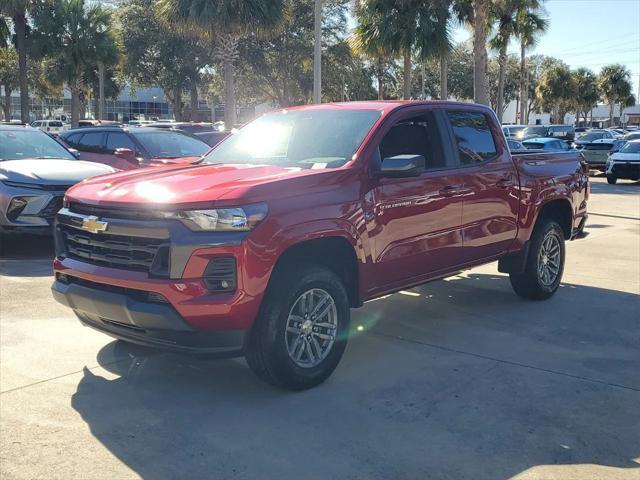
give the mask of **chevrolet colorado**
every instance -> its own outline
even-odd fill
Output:
[[[83,324],[125,341],[180,351],[228,356],[244,355],[251,369],[266,382],[292,389],[305,389],[323,382],[337,366],[347,344],[351,309],[368,300],[446,276],[474,266],[498,260],[498,269],[509,274],[515,293],[529,299],[547,299],[557,291],[564,268],[565,242],[580,235],[587,217],[588,168],[576,151],[550,153],[531,151],[511,154],[494,113],[484,106],[449,102],[399,102],[394,101],[312,105],[265,114],[223,141],[198,163],[122,172],[90,179],[69,190],[57,218],[54,298],[73,309]]]

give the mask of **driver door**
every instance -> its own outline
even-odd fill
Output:
[[[461,223],[462,211],[463,179],[459,176],[442,135],[440,115],[437,111],[423,109],[417,112],[414,108],[410,117],[401,118],[391,126],[380,142],[373,163],[380,164],[386,158],[405,154],[425,156],[425,169],[419,176],[408,178],[387,178],[380,175],[373,179],[372,188],[365,195],[367,225],[377,283],[380,291],[391,290],[396,286],[408,285],[450,269],[460,263],[462,244]]]

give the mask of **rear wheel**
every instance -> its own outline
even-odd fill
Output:
[[[251,369],[261,378],[271,384],[294,390],[300,390],[314,387],[328,378],[339,363],[347,343],[350,317],[348,297],[341,279],[328,268],[317,266],[308,266],[303,268],[289,269],[276,273],[265,298],[263,307],[250,337],[246,358]]]
[[[544,220],[537,225],[532,236],[524,273],[510,273],[510,280],[514,291],[519,295],[527,299],[542,300],[550,298],[557,290],[560,284],[564,267],[565,255],[564,232],[558,223],[553,220]]]
[[[617,177],[613,175],[607,175],[607,180],[608,184],[616,184],[617,180]]]

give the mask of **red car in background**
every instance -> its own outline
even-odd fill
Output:
[[[179,163],[191,163],[197,160],[211,148],[208,144],[196,137],[187,133],[179,131],[153,128],[125,127],[112,126],[108,127],[95,127],[72,129],[59,136],[69,147],[78,150],[80,159],[96,162],[104,163],[121,170],[129,170],[144,166],[148,166]]]

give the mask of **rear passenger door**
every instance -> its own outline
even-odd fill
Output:
[[[83,133],[77,141],[75,148],[80,152],[80,159],[85,160],[102,163],[107,163],[104,153],[104,133],[101,131],[93,131],[89,132]]]
[[[489,258],[504,252],[516,238],[519,201],[519,192],[518,177],[509,151],[501,140],[498,128],[483,110],[452,110],[445,111],[459,165],[458,173],[462,178],[464,189],[461,226],[463,247],[462,256],[465,263]]]

